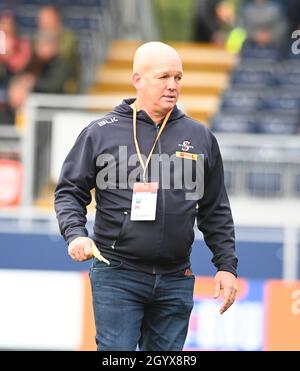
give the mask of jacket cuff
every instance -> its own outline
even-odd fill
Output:
[[[68,245],[76,238],[79,237],[88,237],[88,232],[86,228],[75,228],[71,230],[70,230],[65,233],[65,239]]]
[[[224,271],[232,273],[237,279],[237,274],[236,269],[235,269],[231,267],[225,266],[220,266],[222,267],[218,267],[217,271],[219,272],[220,271]]]

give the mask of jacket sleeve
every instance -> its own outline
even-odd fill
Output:
[[[218,144],[216,138],[212,135],[212,143],[210,156],[207,160],[204,178],[204,194],[202,198],[198,203],[198,208],[197,223],[199,230],[203,233],[204,239],[207,245],[213,253],[212,261],[218,270],[227,271],[237,275],[236,271],[238,258],[235,255],[235,240],[234,225],[229,202],[224,184],[224,177],[223,164]]]
[[[73,147],[64,161],[61,172],[55,192],[55,209],[61,233],[68,244],[77,237],[84,236],[88,236],[88,232],[85,226],[87,220],[86,215],[87,212],[86,207],[91,201],[91,191],[95,186],[95,160],[93,156],[92,138],[88,135],[88,128],[85,128],[78,137]]]

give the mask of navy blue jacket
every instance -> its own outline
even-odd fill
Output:
[[[204,193],[202,198],[189,200],[186,198],[187,188],[177,189],[173,186],[168,189],[162,186],[163,173],[163,156],[159,164],[158,177],[159,187],[158,191],[156,217],[155,221],[130,221],[132,189],[119,184],[120,177],[119,168],[131,156],[137,156],[133,136],[133,112],[130,105],[134,100],[129,98],[104,117],[93,122],[82,131],[64,162],[55,193],[55,208],[61,232],[67,243],[80,236],[88,236],[86,225],[86,207],[91,201],[91,189],[96,188],[96,213],[93,240],[105,258],[119,258],[126,264],[142,271],[150,273],[169,273],[189,267],[191,248],[194,238],[194,225],[196,217],[198,228],[203,234],[206,243],[213,253],[212,261],[218,270],[229,271],[236,275],[237,259],[235,255],[234,227],[229,202],[224,185],[222,160],[216,139],[208,128],[185,115],[175,106],[164,130],[155,148],[153,156],[162,154],[173,155],[178,151],[204,156]],[[141,153],[148,156],[158,132],[159,128],[143,110],[137,113],[137,134]],[[135,175],[140,173],[140,162],[130,163],[125,177],[130,179]],[[114,162],[99,160],[104,154],[115,161],[116,168],[111,166]],[[111,177],[111,183],[117,186],[104,189],[105,180]],[[192,159],[180,158],[183,162],[192,161],[192,171],[195,171],[196,161]],[[172,176],[175,168],[170,165],[169,169],[172,184]],[[103,176],[107,170],[107,177]],[[188,146],[183,145],[188,142]]]

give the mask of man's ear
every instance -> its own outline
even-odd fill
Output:
[[[141,75],[139,73],[135,72],[134,74],[133,72],[132,78],[132,82],[136,90],[140,90],[142,86]]]

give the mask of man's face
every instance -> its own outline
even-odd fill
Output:
[[[141,75],[138,88],[140,97],[150,109],[158,112],[165,113],[171,110],[175,105],[179,97],[181,86],[181,81],[183,74],[181,62],[176,58],[172,58],[167,61],[153,66],[149,66]]]

